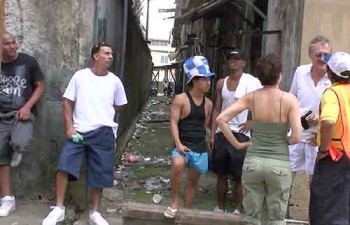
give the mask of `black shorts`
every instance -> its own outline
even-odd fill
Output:
[[[234,181],[241,181],[242,172],[242,168],[245,156],[246,150],[238,150],[230,144],[221,132],[216,134],[215,139],[213,154],[212,156],[213,170],[217,175],[231,175]],[[237,133],[233,132],[234,135],[239,142],[245,142],[250,140],[249,137],[241,133]]]
[[[335,162],[328,156],[326,158],[322,159],[316,163],[310,189],[310,205],[309,209],[310,225],[350,225],[350,212],[349,208],[350,204],[350,161],[345,154],[339,161]]]

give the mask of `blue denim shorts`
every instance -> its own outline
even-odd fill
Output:
[[[187,164],[192,167],[197,171],[202,174],[204,174],[208,172],[208,153],[206,152],[200,153],[192,151],[189,151],[186,155],[182,155],[176,148],[174,148],[171,153],[172,157],[181,156],[183,156],[185,160],[186,164]]]
[[[58,163],[58,170],[60,170],[68,173],[70,182],[78,179],[82,162],[85,156],[88,170],[87,177],[87,183],[90,188],[104,188],[113,186],[114,172],[114,167],[116,162],[115,155],[115,139],[112,128],[108,127],[102,127],[95,130],[84,133],[80,133],[84,139],[81,143],[76,143],[69,139],[64,144]]]

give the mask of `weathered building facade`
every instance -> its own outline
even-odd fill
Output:
[[[132,1],[124,0],[117,1],[111,0],[62,0],[58,1],[50,0],[25,0],[17,1],[7,0],[5,7],[5,26],[8,31],[16,35],[20,43],[19,51],[27,53],[36,57],[45,75],[46,93],[40,104],[33,144],[30,153],[26,154],[20,167],[13,170],[12,176],[14,191],[17,197],[45,197],[53,194],[54,179],[57,159],[64,136],[62,108],[62,95],[69,80],[75,71],[89,65],[91,47],[99,41],[106,41],[113,45],[115,59],[111,71],[117,74],[123,82],[126,90],[129,103],[119,117],[120,128],[119,133],[123,136],[123,131],[128,127],[147,99],[149,91],[149,84],[151,80],[152,63],[150,53],[142,35],[139,24],[132,11]]]
[[[231,0],[201,1],[177,0],[177,13],[175,21],[174,36],[174,45],[178,50],[187,45],[189,39],[188,35],[193,34],[197,39],[202,53],[210,60],[212,68],[217,74],[217,78],[225,76],[225,52],[231,49],[239,49],[245,52],[248,62],[247,71],[251,72],[253,66],[258,58],[262,55],[271,53],[280,55],[283,61],[285,77],[282,84],[282,89],[288,89],[291,82],[292,77],[290,76],[298,65],[300,58],[300,47],[302,34],[301,30],[303,21],[303,16],[304,0],[291,1],[275,0],[261,0],[257,1],[247,0]],[[180,59],[198,52],[184,51],[184,53]]]

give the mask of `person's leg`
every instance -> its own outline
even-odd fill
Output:
[[[289,153],[290,163],[292,174],[292,182],[293,184],[297,172],[306,170],[305,169],[305,157],[306,159],[305,153],[305,149],[304,149],[306,144],[303,142],[300,143],[292,145],[289,146]]]
[[[231,144],[228,150],[230,157],[230,174],[232,175],[235,185],[234,184],[233,197],[233,201],[235,210],[233,211],[236,213],[240,213],[242,210],[243,192],[241,180],[242,178],[242,169],[245,157],[246,150],[239,150],[235,149]],[[239,142],[246,142],[250,140],[249,137],[243,134],[233,132],[236,138]]]
[[[264,201],[266,193],[266,187],[264,183],[264,178],[262,168],[264,161],[257,157],[250,157],[246,158],[242,170],[243,170],[242,175],[242,184],[244,191],[243,204],[245,212],[245,217],[244,215],[243,221],[248,224],[261,225],[262,214],[265,212],[264,208]]]
[[[235,180],[234,191],[234,196],[233,201],[235,208],[239,210],[239,211],[242,210],[243,192],[242,182],[237,180],[236,182]]]
[[[309,188],[311,185],[312,179],[315,167],[316,160],[318,151],[318,148],[313,146],[308,146],[310,145],[305,144],[305,171],[309,176]]]
[[[18,120],[16,119],[13,124],[13,126],[11,130],[11,146],[13,150],[14,151],[12,156],[11,167],[17,167],[20,163],[22,159],[22,154],[26,151],[27,151],[32,139],[33,135],[33,131],[35,118],[34,115],[31,115],[29,120],[24,121]]]
[[[115,147],[115,137],[112,128],[108,127],[102,127],[92,131],[82,134],[84,139],[84,143],[87,147],[87,155],[86,153],[87,161],[87,166],[88,170],[87,175],[87,187],[92,188],[91,197],[91,210],[89,214],[89,223],[95,225],[108,225],[108,222],[102,216],[99,210],[102,196],[103,188],[109,188],[113,186],[114,174],[114,168],[116,164]]]
[[[9,196],[10,194],[10,167],[7,165],[1,165],[0,168],[0,184],[1,196]]]
[[[321,225],[325,224],[330,225],[342,225],[349,224],[349,219],[350,177],[349,179],[350,172],[349,159],[344,155],[339,161],[335,162],[328,156],[325,158],[317,162],[315,167],[315,171],[311,185],[310,192],[310,204],[309,209],[310,225]]]
[[[217,191],[217,208],[220,210],[225,211],[226,203],[225,205],[228,185],[228,181],[229,163],[230,161],[229,154],[227,154],[227,143],[224,138],[223,134],[220,132],[215,135],[215,140],[213,152],[212,154],[213,170],[217,175],[217,181],[216,185]]]
[[[265,161],[265,172],[267,192],[266,199],[268,219],[268,224],[275,225],[286,225],[285,219],[288,206],[288,202],[290,191],[292,179],[292,174],[290,168],[290,164],[288,161],[274,160],[270,159]]]
[[[10,187],[10,166],[12,155],[12,150],[9,144],[10,140],[10,135],[11,129],[14,119],[5,120],[1,119],[0,120],[0,197],[9,196],[10,196],[11,192]]]
[[[200,175],[201,174],[194,169],[195,168],[189,167],[188,170],[187,182],[185,194],[184,205],[186,208],[190,208],[192,206],[193,202],[196,192],[198,182]]]
[[[94,188],[93,190],[92,188],[91,199],[91,211],[98,211],[98,210],[100,206],[102,194],[102,190],[104,189],[98,188]]]
[[[183,156],[179,155],[177,156],[173,156],[172,159],[171,178],[170,176],[171,182],[171,191],[172,195],[171,208],[174,209],[178,209],[179,205],[179,198],[181,182],[181,176],[184,169],[185,164],[185,160]],[[176,151],[178,150],[173,150]]]
[[[217,180],[217,207],[222,210],[225,211],[226,205],[226,197],[228,186],[228,179],[227,175],[218,175]]]
[[[60,207],[64,207],[64,201],[65,197],[66,189],[68,182],[68,175],[66,172],[58,170],[56,174],[56,206]]]

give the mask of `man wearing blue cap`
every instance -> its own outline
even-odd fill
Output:
[[[212,103],[210,99],[205,97],[205,93],[210,90],[211,82],[211,78],[215,74],[210,72],[207,59],[202,56],[195,56],[186,60],[183,66],[185,72],[188,80],[189,91],[175,96],[170,111],[170,126],[172,137],[175,143],[175,147],[172,152],[171,186],[172,196],[171,206],[166,209],[164,216],[168,218],[175,218],[179,205],[179,196],[181,181],[181,175],[186,165],[188,165],[188,173],[184,204],[185,207],[191,207],[196,191],[197,184],[201,173],[206,173],[208,169],[208,158],[206,138],[206,129],[209,123],[212,109]]]

